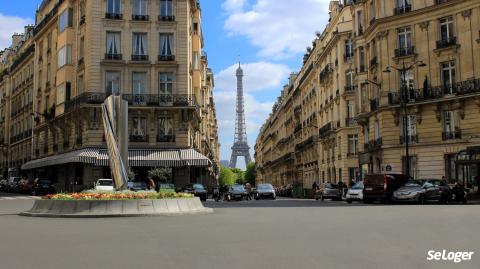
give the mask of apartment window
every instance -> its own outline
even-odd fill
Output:
[[[365,65],[365,51],[364,47],[360,47],[359,50],[359,57],[360,67],[359,72],[366,72]]]
[[[451,139],[459,138],[458,136],[457,138],[457,133],[459,130],[459,118],[458,120],[456,111],[452,110],[446,110],[448,111],[443,111],[443,122],[444,136],[444,140]]]
[[[147,93],[146,88],[147,77],[147,73],[143,72],[133,72],[132,77],[132,93],[135,95],[142,95]]]
[[[416,115],[408,115],[402,117],[401,132],[401,142],[404,144],[407,138],[409,143],[413,143],[417,142],[416,139],[417,133],[416,128],[417,126]],[[406,122],[407,129],[405,131],[405,120]]]
[[[52,32],[50,32],[49,34],[48,32],[47,39],[47,51],[50,52],[52,48]]]
[[[133,117],[132,120],[133,125],[132,126],[131,135],[138,137],[145,137],[146,135],[146,118],[142,117]]]
[[[354,101],[348,100],[346,101],[347,107],[347,112],[348,118],[354,118],[355,116],[355,106]]]
[[[67,9],[66,9],[60,14],[59,19],[59,31],[60,33],[64,31],[67,27],[72,27],[73,25],[73,18],[72,13],[73,15],[73,9],[69,9],[71,8]]]
[[[409,0],[396,0],[396,4],[397,8],[401,9],[405,9],[410,6],[411,6],[411,1]]]
[[[195,70],[199,70],[200,68],[200,54],[197,52],[193,52],[193,64],[192,68]]]
[[[121,0],[107,0],[107,13],[114,14],[121,14]]]
[[[107,71],[105,75],[106,86],[105,87],[105,91],[107,95],[111,95],[111,94],[115,95],[119,95],[121,92],[120,76],[120,72],[114,71]]]
[[[358,135],[348,135],[348,154],[352,156],[357,154],[358,150]]]
[[[172,17],[174,12],[173,11],[173,0],[160,0],[160,16],[165,17]]]
[[[444,89],[444,93],[449,94],[454,94],[455,92],[454,86],[456,79],[456,69],[455,62],[453,61],[448,61],[450,62],[441,63],[442,80]]]
[[[403,80],[405,79],[405,83],[406,91],[402,92],[404,100],[413,100],[415,99],[415,95],[413,91],[414,89],[414,74],[413,70],[406,70],[405,73],[405,77],[403,72],[399,71],[399,89],[403,89]]]
[[[58,55],[58,68],[60,68],[64,66],[64,65],[71,64],[72,62],[72,46],[70,45],[66,45],[59,50]]]
[[[353,44],[351,40],[345,40],[345,57],[348,58],[352,57],[353,55]]]
[[[134,0],[133,3],[133,15],[140,15],[144,16],[148,15],[148,0]]]
[[[364,143],[368,143],[369,141],[369,136],[370,130],[369,123],[367,120],[367,123],[365,127],[364,128]]]
[[[449,41],[454,37],[453,18],[452,16],[440,19],[440,36],[442,41]]]
[[[57,87],[56,100],[56,105],[60,105],[64,103],[66,99],[65,97],[66,93],[65,94],[66,88],[66,84],[63,84]]]
[[[345,75],[345,79],[346,87],[350,88],[354,86],[354,72],[352,70],[348,70],[350,71],[347,71]]]
[[[412,47],[412,35],[411,28],[409,27],[398,28],[398,48],[400,49],[404,49],[404,50]]]
[[[79,95],[83,93],[84,91],[84,86],[85,88],[84,81],[84,77],[85,76],[81,75],[78,77],[77,88],[77,95]]]
[[[133,33],[133,54],[136,55],[147,55],[148,53],[148,47],[147,34],[145,33]]]
[[[107,38],[106,42],[107,46],[106,50],[108,55],[119,55],[121,50],[120,32],[107,32],[106,36]]]
[[[46,81],[47,83],[50,82],[51,76],[51,65],[49,64],[47,64],[46,75]]]
[[[173,34],[165,33],[161,33],[160,36],[160,55],[161,57],[165,57],[165,59],[174,55],[174,38]]]
[[[158,118],[158,133],[159,137],[164,137],[173,136],[173,118],[170,116],[163,116]]]
[[[379,121],[377,120],[375,120],[374,123],[374,133],[375,139],[379,139],[381,136]]]
[[[81,1],[79,5],[79,14],[81,19],[85,17],[85,1]]]
[[[447,179],[449,183],[453,183],[457,178],[456,163],[455,164],[457,154],[446,154],[444,158],[445,160],[445,171],[446,179]]]
[[[85,44],[84,39],[85,41],[84,37],[82,37],[80,38],[79,47],[79,59],[83,59],[84,57],[84,42]]]
[[[159,73],[159,90],[158,94],[161,95],[169,95],[173,94],[174,74],[172,73]]]

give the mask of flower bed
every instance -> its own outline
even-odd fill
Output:
[[[167,199],[190,198],[195,197],[191,194],[183,193],[147,192],[86,192],[84,193],[65,193],[53,194],[45,196],[44,199],[53,200],[128,200],[151,199]]]

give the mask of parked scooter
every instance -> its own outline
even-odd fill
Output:
[[[452,201],[455,202],[461,202],[464,204],[468,203],[467,202],[467,199],[468,193],[466,189],[461,184],[457,183],[452,189]]]

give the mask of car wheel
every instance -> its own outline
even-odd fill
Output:
[[[424,195],[420,195],[417,199],[417,203],[422,205],[426,203],[426,200]]]
[[[324,201],[324,197],[322,193],[320,196],[320,198],[323,202]]]
[[[352,202],[352,200],[347,199],[347,203],[351,204]]]

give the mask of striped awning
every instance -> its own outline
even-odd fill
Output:
[[[26,170],[33,169],[41,167],[57,165],[69,163],[81,163],[94,164],[98,157],[99,149],[95,148],[86,148],[82,149],[73,151],[61,154],[38,159],[30,161],[22,165],[22,170]]]
[[[180,167],[184,166],[184,162],[181,160],[180,155],[178,150],[166,150],[144,149],[131,149],[128,151],[128,155],[129,166],[134,167]],[[107,150],[100,150],[97,160],[95,164],[98,166],[109,166],[108,154]]]
[[[181,149],[180,151],[180,155],[181,159],[185,162],[185,166],[189,166],[202,167],[210,166],[212,165],[212,161],[208,158],[194,149]]]

